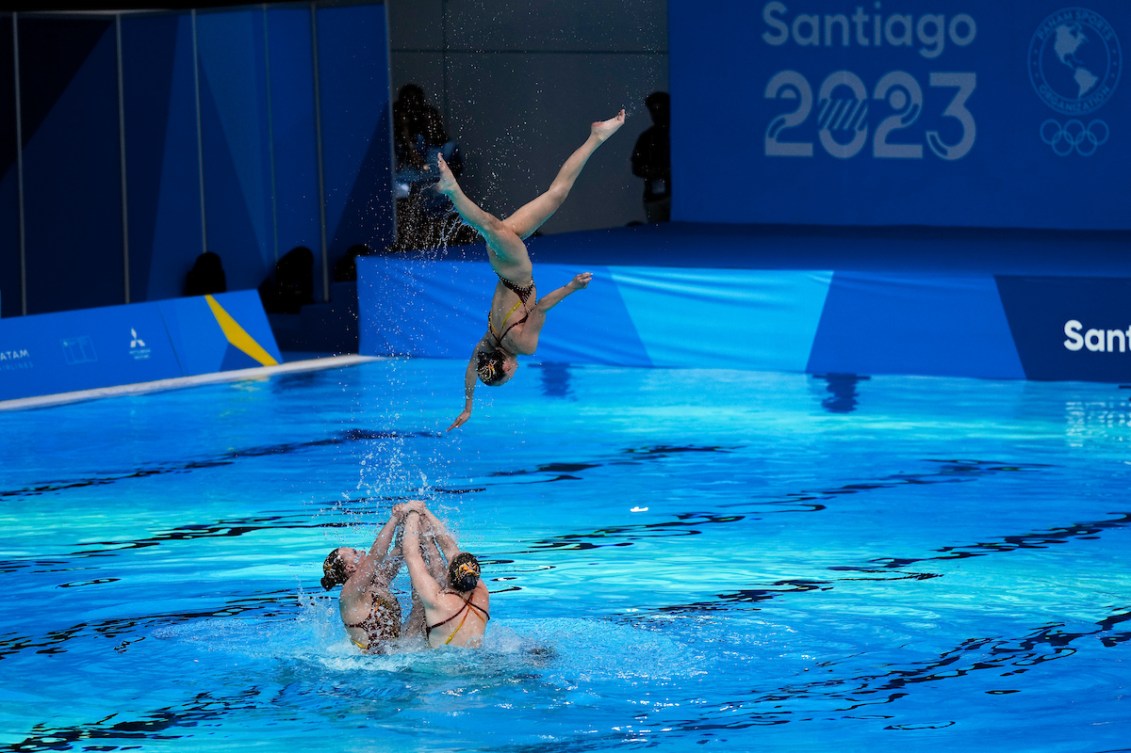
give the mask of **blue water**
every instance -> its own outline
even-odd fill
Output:
[[[385,361],[348,368],[0,414],[0,565],[6,594],[0,609],[0,750],[593,751],[633,748],[793,751],[1110,751],[1131,749],[1131,501],[1131,391],[1115,386],[876,376],[867,380],[737,372],[526,365],[504,390],[485,390],[471,422],[456,434],[443,433],[460,408],[463,364],[443,361]],[[331,595],[318,590],[321,558],[336,545],[366,546],[394,503],[423,496],[480,558],[493,596],[486,648],[361,657],[345,639]]]

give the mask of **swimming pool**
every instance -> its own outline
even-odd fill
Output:
[[[472,421],[455,435],[442,432],[461,407],[462,362],[394,361],[3,414],[0,561],[7,592],[0,615],[0,744],[3,750],[180,750],[483,751],[658,749],[1106,751],[1131,749],[1131,622],[1130,391],[1113,385],[676,370],[527,365],[506,390],[484,390]],[[318,590],[321,558],[336,544],[367,545],[393,503],[423,496],[481,559],[494,597],[486,649],[372,657],[356,654],[337,622],[334,598]]]

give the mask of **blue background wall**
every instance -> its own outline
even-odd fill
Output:
[[[20,312],[22,296],[22,275],[19,251],[18,187],[16,165],[18,151],[16,121],[12,110],[15,100],[15,86],[12,23],[11,15],[0,15],[0,105],[11,117],[0,117],[0,317]]]
[[[735,0],[705,4],[691,0],[670,0],[669,34],[673,117],[674,218],[710,222],[1102,229],[1131,228],[1131,185],[1121,167],[1131,163],[1131,99],[1124,55],[1131,38],[1131,5],[1124,0],[1007,0],[974,4],[961,0],[885,0],[881,3],[834,0]]]
[[[383,3],[366,2],[156,13],[108,14],[90,18],[30,13],[0,15],[0,151],[0,316],[47,312],[177,297],[197,254],[210,249],[223,257],[229,290],[254,288],[270,273],[277,258],[299,244],[315,250],[317,299],[328,297],[329,268],[355,242],[381,249],[393,240],[387,22]],[[18,30],[19,95],[17,99],[13,24]],[[22,186],[24,236],[20,246]],[[17,133],[22,131],[22,152],[17,152]]]
[[[121,250],[123,241],[118,123],[116,53],[113,21],[100,18],[58,20],[33,17],[19,21],[25,242],[28,312],[101,306],[124,301],[124,276]]]

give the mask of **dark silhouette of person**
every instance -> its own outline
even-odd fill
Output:
[[[356,281],[357,277],[356,261],[359,256],[366,256],[372,253],[371,249],[365,244],[354,244],[348,248],[345,254],[336,263],[334,269],[334,282],[347,282]]]
[[[296,313],[305,305],[313,302],[314,276],[314,253],[306,246],[297,246],[289,251],[277,261],[273,273],[259,285],[259,293],[265,310],[270,313]]]
[[[651,93],[644,101],[654,124],[640,134],[631,156],[633,175],[644,179],[643,203],[646,217],[649,223],[667,222],[670,218],[671,202],[670,130],[670,95],[666,92],[659,91]]]
[[[427,102],[423,89],[418,85],[409,83],[401,87],[393,107],[394,144],[398,182],[407,184],[410,189],[421,184],[433,183],[437,178],[435,163],[437,153],[442,153],[449,167],[458,178],[461,166],[455,143],[449,140],[439,110]]]
[[[209,294],[223,293],[227,291],[226,277],[221,258],[218,254],[210,251],[205,251],[197,257],[192,267],[187,274],[184,282],[183,291],[183,296],[201,296]]]
[[[394,189],[397,202],[397,238],[393,246],[398,249],[423,248],[437,245],[444,240],[439,220],[448,213],[448,207],[435,192],[424,190],[439,180],[438,161],[441,156],[457,178],[462,172],[462,158],[457,143],[449,138],[439,110],[428,103],[423,90],[419,85],[410,83],[401,87],[393,107],[394,146],[396,163]]]

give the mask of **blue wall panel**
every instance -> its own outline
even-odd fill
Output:
[[[185,275],[203,246],[196,127],[191,16],[184,14],[126,16],[121,20],[122,38],[130,255],[130,300],[154,300],[181,295]]]
[[[282,360],[257,291],[234,292],[215,296],[178,298],[159,302],[164,322],[178,357],[182,373],[187,376],[270,365]],[[216,312],[221,311],[234,321],[234,332],[225,332]],[[253,353],[246,352],[239,347],[245,344],[253,345]],[[254,356],[257,345],[263,360]]]
[[[727,368],[853,375],[897,374],[1012,379],[1043,379],[1121,382],[1131,380],[1131,279],[1114,277],[1014,276],[977,272],[907,272],[608,266],[587,264],[595,280],[550,312],[536,355],[521,362],[557,362],[688,368]],[[466,360],[486,329],[487,311],[497,279],[486,261],[429,260],[425,258],[359,258],[360,352],[369,355],[395,355]],[[579,268],[573,263],[540,263],[535,271],[541,297],[568,281]],[[572,242],[594,251],[594,237],[616,245],[609,234],[578,234]],[[558,235],[557,258],[579,257],[563,246],[572,238]],[[686,238],[690,248],[703,250],[695,238]],[[472,247],[473,260],[482,251]]]
[[[376,355],[420,355],[438,358],[467,358],[486,328],[486,314],[495,278],[488,265],[462,262],[440,262],[432,263],[381,257],[363,257],[358,259],[358,290],[361,336],[360,352]],[[479,291],[480,295],[471,295],[468,291]]]
[[[607,364],[640,367],[657,366],[783,370],[804,371],[832,273],[818,272],[616,267],[588,266],[595,278],[586,290],[578,292],[551,311],[534,361]],[[421,357],[466,359],[485,332],[487,312],[497,280],[488,263],[367,258],[359,259],[360,352],[371,355],[412,355]],[[542,263],[536,268],[540,297],[568,282],[577,272],[576,265]]]
[[[15,117],[15,96],[12,30],[13,23],[10,15],[0,16],[0,317],[22,314],[21,270],[19,254],[19,231],[17,161],[18,148]]]
[[[548,318],[552,320],[546,337],[539,341],[538,359],[546,362],[591,363],[645,367],[659,365],[665,354],[652,351],[641,327],[641,318],[633,316],[631,292],[634,284],[648,270],[634,270],[588,264],[585,269],[593,273],[593,280],[587,289],[579,291],[549,313]],[[537,266],[540,297],[570,281],[579,272],[576,265],[544,263]],[[486,328],[486,316],[496,280],[493,274],[479,290],[474,306],[479,316],[481,334]]]
[[[320,205],[318,199],[317,149],[314,98],[312,16],[309,6],[273,8],[267,9],[270,112],[275,165],[277,241],[276,256],[282,255],[292,248],[300,245],[315,249],[321,245]]]
[[[367,243],[376,248],[383,248],[393,241],[390,102],[390,77],[386,53],[387,24],[384,5],[319,8],[317,12],[317,21],[327,222],[331,263],[354,243]]]
[[[129,243],[130,300],[136,301],[147,300],[149,273],[154,254],[153,248],[168,115],[169,89],[176,46],[177,17],[169,15],[155,15],[122,19],[121,28],[124,125],[127,142],[126,154],[127,174],[127,205],[131,211],[127,219]]]
[[[811,344],[819,322],[832,273],[817,271],[788,271],[646,268],[618,268],[614,276],[615,286],[630,313],[633,329],[642,341],[652,363],[661,366],[803,371],[808,360]]]
[[[919,374],[997,378],[1025,378],[992,275],[964,276],[837,272],[834,277],[815,338],[807,370],[814,373],[895,374]]]
[[[22,290],[19,240],[18,193],[16,171],[14,167],[0,178],[0,317],[16,316],[22,313]]]
[[[266,76],[264,10],[263,9],[199,13],[197,18],[202,136],[204,159],[206,246],[224,259],[229,288],[256,288],[274,263],[274,234],[272,228],[271,179]]]
[[[101,20],[52,21],[29,19],[20,23],[21,80],[25,86],[35,83],[33,72],[55,69],[60,58],[79,65],[53,102],[37,101],[24,122],[25,216],[27,239],[28,312],[34,313],[96,306],[125,301],[123,242],[116,48],[113,22]],[[72,47],[88,44],[96,39],[85,59],[75,61]]]
[[[0,119],[0,317],[180,296],[186,276],[201,250],[221,255],[230,289],[258,287],[280,256],[298,244],[318,250],[327,238],[329,266],[357,242],[381,248],[393,241],[387,21],[383,3],[324,3],[95,15],[0,14],[0,109],[10,115]],[[16,102],[13,30],[19,31],[21,101]],[[26,266],[20,256],[20,227],[26,228]],[[16,158],[22,152],[24,168],[21,194]],[[17,144],[17,111],[24,139]]]
[[[358,352],[373,355],[408,355],[436,358],[467,359],[487,328],[487,313],[497,278],[487,263],[453,261],[429,262],[380,257],[360,257],[358,295],[361,340]],[[589,267],[596,277],[589,288],[552,310],[549,334],[540,341],[537,360],[648,366],[653,364],[633,324],[632,317],[615,280],[616,272],[605,267]],[[569,281],[577,272],[576,267],[554,264],[540,264],[537,271],[541,295]]]

